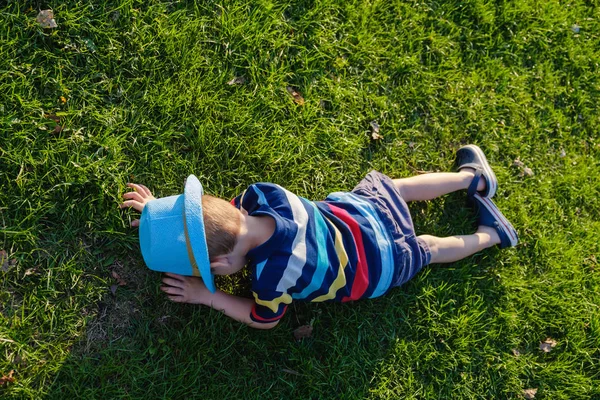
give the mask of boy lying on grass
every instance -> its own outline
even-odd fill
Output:
[[[377,297],[406,282],[425,266],[432,263],[452,263],[496,244],[503,248],[516,245],[518,240],[516,231],[491,200],[497,189],[497,180],[481,149],[473,144],[461,148],[457,153],[458,173],[432,173],[401,179],[393,179],[373,170],[350,192],[333,192],[323,201],[313,202],[298,196],[275,184],[255,183],[230,202],[203,194],[202,186],[195,176],[188,177],[183,195],[155,199],[145,185],[128,184],[134,191],[125,193],[123,207],[132,207],[143,214],[131,224],[140,228],[140,242],[143,258],[150,269],[165,272],[162,289],[172,301],[205,305],[223,312],[230,317],[261,330],[275,327],[292,301],[347,301]],[[477,231],[470,235],[439,237],[415,234],[406,202],[431,199],[466,188],[470,202],[479,212]],[[233,274],[248,264],[251,269],[253,299],[237,297],[215,289],[213,275]]]

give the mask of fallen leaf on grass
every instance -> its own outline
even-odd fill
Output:
[[[534,175],[533,170],[531,168],[527,167],[525,167],[520,175],[530,177]]]
[[[551,352],[553,348],[557,345],[557,342],[551,338],[547,337],[544,341],[540,343],[539,348],[541,350],[546,353],[547,353]]]
[[[305,338],[308,338],[312,336],[313,327],[310,325],[304,325],[299,327],[293,331],[293,334],[296,340],[301,340]]]
[[[226,83],[229,85],[240,85],[245,83],[246,82],[246,78],[242,76],[238,77],[235,77]]]
[[[519,174],[522,177],[527,176],[525,177],[530,177],[534,175],[534,173],[532,169],[526,166],[524,162],[519,159],[521,158],[516,158],[513,162],[512,166],[523,169],[522,170]]]
[[[370,122],[370,126],[372,131],[371,136],[372,139],[374,140],[378,140],[383,138],[383,136],[379,134],[380,130],[380,127],[376,120]]]
[[[305,101],[301,94],[290,86],[286,87],[286,89],[288,92],[293,98],[295,103],[296,103],[299,105],[304,105]]]
[[[125,280],[123,280],[117,272],[113,270],[111,273],[112,277],[117,281],[118,286],[124,286],[127,284]]]
[[[518,158],[516,158],[513,162],[513,166],[521,168],[525,166],[525,164]]]
[[[119,286],[114,284],[110,286],[110,290],[113,296],[116,296],[116,292],[118,287]]]
[[[61,132],[62,132],[63,128],[61,125],[56,125],[51,133],[53,134],[57,134]]]
[[[516,357],[520,356],[520,351],[518,349],[514,348],[511,350],[514,356]]]
[[[14,370],[12,370],[7,374],[9,375],[4,375],[4,373],[0,379],[0,385],[3,385],[9,382],[12,383],[16,382],[15,381],[15,378],[13,377],[14,373]]]
[[[49,10],[43,10],[39,12],[36,18],[36,20],[42,28],[49,29],[57,28],[58,26],[55,20],[54,19],[53,10],[47,9]]]
[[[537,388],[529,388],[531,389],[526,389],[523,391],[523,395],[525,398],[526,399],[531,400],[529,399],[534,399],[536,394],[538,390]]]
[[[60,117],[54,114],[43,114],[44,118],[50,119],[57,123],[61,122],[60,121]]]
[[[32,275],[37,273],[37,269],[35,268],[30,268],[25,271],[24,276],[27,276]]]

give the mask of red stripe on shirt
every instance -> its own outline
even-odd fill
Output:
[[[287,305],[285,305],[283,310],[281,314],[275,317],[271,318],[264,318],[259,316],[256,312],[256,305],[258,304],[254,303],[252,307],[251,312],[252,317],[258,321],[261,322],[267,323],[276,321],[282,318],[282,317],[285,313],[287,309]]]
[[[326,203],[333,213],[334,215],[347,224],[351,231],[355,242],[358,258],[354,280],[350,296],[343,297],[341,300],[343,302],[360,299],[367,289],[369,284],[368,267],[361,231],[359,225],[356,220],[351,217],[349,213],[345,210],[329,203]]]

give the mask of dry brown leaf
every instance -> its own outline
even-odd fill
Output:
[[[44,114],[44,118],[50,119],[57,123],[59,123],[61,118],[54,114]]]
[[[525,166],[525,164],[518,158],[516,158],[513,162],[513,166],[521,168]]]
[[[15,378],[13,377],[14,373],[14,370],[12,370],[7,374],[9,375],[4,375],[4,373],[0,379],[0,385],[3,385],[9,382],[12,383],[16,382],[15,381]]]
[[[378,140],[383,138],[383,136],[379,134],[380,130],[380,127],[376,120],[370,122],[370,126],[372,131],[371,136],[372,139],[374,140]]]
[[[304,325],[299,327],[293,331],[293,334],[296,340],[301,340],[305,338],[308,338],[312,336],[313,327],[310,325]]]
[[[61,132],[62,132],[63,128],[61,125],[56,125],[51,133],[53,134],[57,134]]]
[[[301,94],[290,86],[289,85],[286,89],[288,92],[293,98],[295,103],[296,103],[299,105],[304,105],[305,101]]]
[[[551,352],[553,348],[557,345],[556,341],[549,337],[544,340],[544,341],[540,343],[539,348],[541,350],[546,353],[547,353]]]
[[[238,77],[235,77],[226,83],[229,85],[240,85],[245,83],[246,82],[246,78],[242,76]]]
[[[124,286],[127,284],[125,280],[121,278],[119,274],[115,271],[113,270],[111,273],[112,277],[116,280],[117,280],[117,284],[120,286]]]
[[[43,10],[39,12],[36,18],[36,20],[42,28],[49,29],[57,28],[58,26],[55,20],[54,19],[53,10],[47,9],[49,10]]]
[[[538,390],[537,388],[529,388],[531,389],[526,389],[523,391],[523,395],[525,398],[526,399],[530,400],[535,398],[535,396]]]
[[[32,275],[37,273],[37,269],[35,268],[30,268],[25,271],[24,276],[27,276]]]
[[[522,175],[525,176],[530,177],[534,175],[533,170],[531,168],[527,167],[526,166],[523,170]]]

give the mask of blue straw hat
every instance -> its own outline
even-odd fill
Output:
[[[203,219],[202,202],[203,187],[195,175],[190,175],[187,179],[183,195],[172,196],[158,199],[148,202],[144,208],[140,219],[139,236],[142,255],[147,266],[152,270],[190,276],[197,276],[202,278],[208,290],[214,293],[216,289],[211,271]]]

